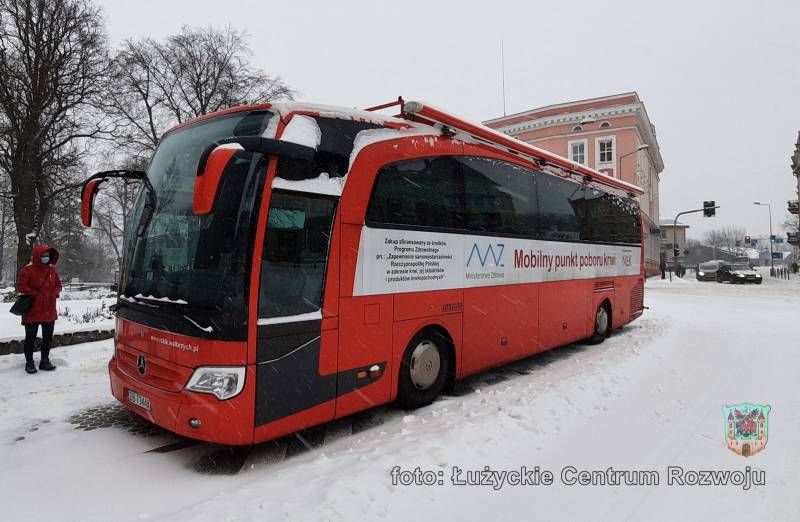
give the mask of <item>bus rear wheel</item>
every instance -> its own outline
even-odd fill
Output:
[[[598,344],[608,337],[611,327],[611,318],[610,309],[607,303],[603,302],[598,308],[595,315],[593,335],[588,340],[588,344]]]
[[[415,409],[432,403],[443,391],[447,378],[450,362],[444,339],[433,330],[427,329],[417,334],[409,344],[404,353],[401,363],[398,384],[398,392],[397,401],[400,406],[406,409]]]

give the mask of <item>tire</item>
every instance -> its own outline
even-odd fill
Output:
[[[756,284],[760,285],[762,284],[762,280],[758,280],[757,282],[756,280]]]
[[[397,403],[405,409],[416,409],[432,403],[442,392],[445,386],[451,362],[449,354],[449,341],[433,329],[424,329],[413,338],[407,347],[401,361],[398,383]]]
[[[588,344],[597,344],[601,343],[610,335],[611,327],[611,314],[607,303],[603,302],[598,308],[595,315],[593,335],[587,340]]]

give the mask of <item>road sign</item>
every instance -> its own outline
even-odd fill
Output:
[[[783,252],[773,252],[772,255],[772,259],[777,260],[782,260],[783,258]]]

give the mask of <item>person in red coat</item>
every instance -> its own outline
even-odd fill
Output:
[[[33,247],[30,263],[21,269],[17,282],[17,289],[19,293],[33,296],[33,302],[29,311],[22,316],[22,323],[25,328],[26,336],[24,344],[24,350],[26,361],[25,371],[31,375],[37,372],[33,359],[33,349],[39,326],[41,325],[42,333],[41,356],[39,370],[52,371],[57,368],[49,361],[49,355],[54,327],[54,323],[57,318],[56,301],[61,291],[61,284],[60,279],[54,267],[59,257],[58,251],[45,245],[38,245]]]

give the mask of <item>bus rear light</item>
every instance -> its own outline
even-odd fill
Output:
[[[207,393],[215,395],[218,399],[223,400],[229,399],[238,395],[244,387],[246,367],[201,367],[196,369],[186,386],[186,390],[202,393]]]
[[[382,374],[382,370],[380,366],[378,365],[374,365],[369,368],[369,376],[373,378],[377,378],[378,377]]]

